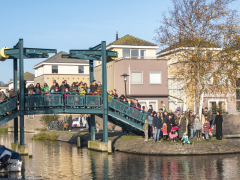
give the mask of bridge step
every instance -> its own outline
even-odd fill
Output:
[[[108,111],[108,121],[129,131],[135,134],[140,135],[144,135],[144,133],[143,126],[137,123],[122,116],[114,112],[110,111]],[[102,114],[98,114],[97,116],[102,118],[103,117]]]

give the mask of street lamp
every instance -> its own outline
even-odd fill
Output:
[[[120,76],[124,77],[125,87],[125,98],[127,93],[126,92],[126,86],[127,76],[130,76],[126,74],[124,74]]]

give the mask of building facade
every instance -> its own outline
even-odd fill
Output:
[[[159,59],[166,59],[167,61],[168,73],[168,81],[169,105],[169,109],[175,110],[179,105],[185,112],[188,108],[192,109],[195,113],[199,111],[198,110],[194,100],[189,98],[188,95],[187,90],[183,90],[182,87],[181,81],[184,81],[184,79],[181,79],[177,81],[173,78],[174,70],[177,67],[175,66],[178,62],[178,58],[183,56],[177,54],[183,53],[182,52],[179,47],[178,48],[172,49],[166,49],[157,53],[158,60]],[[215,114],[216,113],[216,109],[220,108],[223,112],[227,112],[231,114],[238,112],[237,108],[238,109],[240,110],[240,96],[237,95],[240,91],[239,87],[236,92],[236,96],[232,97],[230,95],[224,96],[226,95],[212,94],[214,93],[204,95],[203,108],[206,107],[210,110]],[[214,51],[221,51],[221,48],[214,48]],[[213,51],[206,48],[204,48],[203,52],[208,50],[209,51]],[[186,50],[185,48],[190,48],[188,47],[181,47]]]
[[[73,83],[71,82],[78,82],[82,81],[84,83],[86,82],[89,86],[89,62],[86,60],[70,58],[62,58],[61,55],[64,54],[68,54],[67,52],[62,51],[34,66],[33,68],[35,71],[35,76],[34,80],[35,84],[39,82],[41,86],[43,83],[47,83],[49,86],[52,85],[52,80],[56,80],[59,85],[61,84],[63,80],[67,80],[68,85]]]
[[[107,50],[115,51],[118,52],[118,58],[115,59],[107,63],[107,77],[108,85],[107,87],[108,91],[116,89],[119,96],[122,94],[125,95],[125,84],[124,79],[121,75],[125,74],[129,75],[126,82],[126,95],[134,99],[138,99],[140,104],[143,106],[147,106],[152,105],[154,110],[156,111],[161,108],[164,103],[167,108],[168,106],[168,92],[167,69],[167,60],[158,60],[156,56],[156,51],[159,47],[153,43],[137,38],[130,35],[127,35],[111,43],[107,46]],[[102,69],[100,61],[96,63],[95,72],[95,80],[102,82]]]

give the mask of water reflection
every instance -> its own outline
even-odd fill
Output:
[[[33,146],[33,158],[23,157],[23,167],[20,175],[24,179],[174,179],[238,179],[240,172],[239,162],[240,156],[236,155],[206,156],[164,156],[149,156],[129,154],[116,152],[110,155],[85,149],[79,149],[75,146],[67,143],[46,141],[31,141],[32,134],[26,134],[26,143]],[[0,137],[0,142],[9,148],[13,140],[13,134],[2,134]],[[0,177],[13,178],[14,174],[1,174]]]

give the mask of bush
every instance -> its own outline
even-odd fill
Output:
[[[43,132],[41,133],[40,133],[36,135],[33,135],[35,136],[31,139],[36,140],[50,140],[55,141],[57,138],[58,137],[55,132],[49,133],[51,134]]]
[[[0,128],[0,133],[7,133],[8,132],[8,128]]]
[[[53,115],[45,114],[46,115],[42,115],[40,119],[40,122],[45,126],[46,126],[52,121],[57,121],[59,117],[58,115],[54,114]]]

